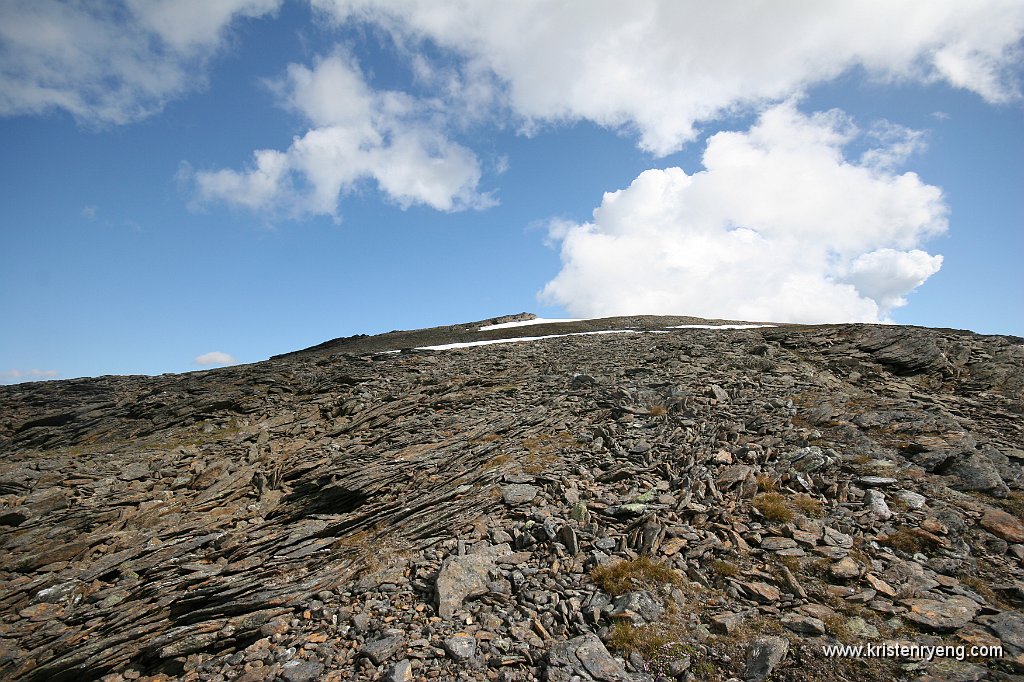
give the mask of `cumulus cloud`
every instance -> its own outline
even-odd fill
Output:
[[[122,124],[142,119],[161,110],[167,102],[202,84],[205,62],[222,46],[228,25],[240,17],[259,17],[275,11],[282,0],[126,0],[103,3],[71,3],[52,0],[13,0],[0,4],[0,115],[37,114],[61,108],[87,124]]]
[[[193,361],[195,364],[207,366],[214,365],[232,365],[238,362],[232,355],[219,351],[212,351],[195,357]]]
[[[194,179],[200,201],[218,200],[250,209],[291,215],[314,214],[336,215],[339,197],[358,188],[360,182],[372,180],[385,195],[404,208],[418,203],[443,211],[488,207],[494,201],[476,190],[482,173],[475,153],[445,136],[443,117],[439,117],[433,102],[422,100],[400,91],[371,89],[352,57],[339,53],[319,60],[312,69],[298,64],[289,65],[286,78],[275,86],[286,105],[304,118],[312,127],[283,151],[268,149],[254,151],[252,163],[244,170],[225,169],[195,172]]]
[[[482,103],[494,94],[487,75],[492,74],[505,84],[507,105],[529,126],[541,122],[584,119],[613,128],[636,129],[642,148],[663,156],[696,137],[698,123],[715,120],[738,107],[775,103],[859,65],[880,80],[942,81],[972,91],[991,102],[1005,102],[1019,95],[1013,72],[1021,57],[1021,36],[1024,31],[1024,5],[1017,0],[943,0],[872,3],[826,0],[804,3],[680,0],[639,0],[627,3],[612,0],[552,3],[541,0],[469,3],[458,0],[312,0],[312,5],[339,23],[362,21],[385,27],[405,43],[424,39],[462,56],[466,64],[456,80],[464,91],[478,91]]]
[[[0,384],[4,385],[40,380],[51,379],[59,376],[58,370],[40,370],[35,368],[26,370],[13,369],[0,372]]]
[[[793,322],[886,321],[891,310],[905,303],[904,296],[940,269],[942,259],[916,248],[925,240],[947,229],[947,211],[939,188],[925,184],[912,172],[899,174],[874,159],[893,159],[903,152],[882,146],[857,163],[846,158],[843,150],[860,134],[851,119],[836,111],[804,115],[791,100],[766,110],[747,132],[721,132],[709,138],[702,159],[704,170],[689,175],[679,168],[651,169],[639,175],[627,189],[606,193],[590,223],[553,222],[550,237],[561,245],[562,270],[541,292],[543,300],[562,305],[575,317],[593,317],[637,313],[682,314],[716,318]],[[892,146],[904,145],[907,133],[890,140]]]

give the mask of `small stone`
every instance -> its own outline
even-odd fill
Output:
[[[823,530],[823,536],[825,544],[846,549],[852,548],[853,544],[853,540],[852,536],[845,534],[826,526]]]
[[[858,577],[860,573],[860,568],[856,561],[848,557],[846,557],[831,565],[829,569],[830,575],[835,578],[842,580],[848,580]]]
[[[749,682],[763,682],[785,657],[788,651],[789,643],[785,638],[777,636],[759,638],[747,651],[745,679]]]
[[[385,678],[385,682],[411,682],[413,675],[412,666],[409,659],[403,659],[392,665]]]
[[[293,660],[284,663],[279,674],[286,682],[316,682],[322,678],[324,666],[318,662]]]
[[[905,490],[901,490],[895,494],[898,497],[912,509],[921,509],[925,505],[927,500],[924,496],[914,492]]]
[[[826,631],[824,622],[816,618],[808,616],[789,615],[782,619],[783,626],[792,631],[801,634],[816,636],[824,635]]]
[[[379,665],[388,660],[404,647],[405,639],[400,635],[392,635],[379,638],[366,643],[359,651],[361,655],[371,660],[375,665]]]
[[[883,521],[889,520],[893,515],[885,500],[885,495],[879,491],[875,490],[869,490],[865,492],[864,502],[873,517],[878,520]]]
[[[862,476],[857,479],[858,483],[866,487],[884,487],[894,485],[899,481],[895,478],[878,476]]]
[[[458,662],[463,662],[469,660],[475,655],[477,647],[476,639],[473,636],[466,633],[460,632],[444,640],[443,645],[445,650],[452,659]]]
[[[742,584],[745,589],[749,592],[753,599],[761,603],[770,604],[777,602],[781,596],[781,592],[775,587],[766,583],[760,582],[751,582]]]
[[[761,549],[772,551],[776,551],[795,548],[797,546],[797,542],[793,539],[784,537],[779,537],[771,536],[763,539],[761,543]]]

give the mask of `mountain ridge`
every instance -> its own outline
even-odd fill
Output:
[[[532,319],[522,314],[445,327],[337,339],[257,363],[158,377],[101,377],[0,387],[0,675],[12,679],[481,679],[749,679],[942,678],[1007,679],[1024,667],[1024,523],[1024,400],[1024,350],[1018,337],[889,325],[781,325],[743,329],[670,328],[718,323],[697,318],[644,316],[540,324],[480,332],[479,326]],[[822,645],[890,641],[1000,644],[1003,657],[922,662],[828,658]],[[555,335],[541,340],[434,351],[422,346]],[[637,333],[581,334],[614,329]]]

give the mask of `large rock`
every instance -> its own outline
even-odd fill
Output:
[[[594,634],[588,634],[555,644],[549,649],[547,657],[548,665],[546,672],[547,679],[551,682],[590,681],[596,680],[602,682],[628,682],[640,678],[629,675],[621,663],[611,656],[599,638]]]
[[[924,630],[939,632],[952,632],[964,626],[973,619],[981,607],[974,601],[966,597],[958,595],[954,595],[941,600],[922,598],[905,599],[901,602],[910,609],[905,615],[906,619],[911,621]]]
[[[785,657],[789,648],[789,642],[785,638],[777,636],[771,636],[758,639],[750,646],[747,653],[744,679],[750,682],[761,682],[766,679]]]
[[[1024,523],[1019,518],[1001,510],[989,507],[985,511],[980,522],[981,526],[990,532],[1008,542],[1015,543],[1024,543]]]
[[[438,613],[442,618],[450,618],[456,611],[460,610],[465,599],[482,595],[488,593],[489,573],[496,568],[495,557],[509,553],[509,546],[505,544],[486,548],[475,553],[461,556],[450,556],[445,559],[438,574],[435,587]]]
[[[988,459],[977,452],[970,452],[947,467],[941,472],[951,478],[951,485],[954,489],[968,492],[975,491],[983,492],[998,497],[1006,497],[1010,491],[1002,479],[996,466]]]

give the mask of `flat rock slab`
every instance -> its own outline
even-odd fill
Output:
[[[534,500],[539,491],[538,487],[530,484],[512,484],[502,487],[502,497],[505,504],[510,505],[515,505],[526,504]]]
[[[324,670],[324,666],[318,662],[308,661],[295,661],[288,662],[283,665],[279,674],[286,682],[316,682],[322,678]]]
[[[1018,656],[1024,653],[1024,614],[1018,611],[1005,611],[990,618],[987,623],[988,628],[999,638],[1007,652],[1012,655]]]
[[[949,632],[957,630],[971,621],[980,609],[979,605],[969,598],[958,595],[954,595],[942,600],[920,598],[906,599],[901,602],[911,610],[905,614],[905,618],[913,622],[923,629],[940,632]]]
[[[609,682],[628,682],[639,679],[628,674],[622,665],[608,651],[597,635],[591,633],[555,644],[548,652],[548,662],[547,679],[553,682],[568,682],[572,680],[579,680]]]
[[[774,536],[764,538],[761,543],[761,549],[773,551],[776,551],[795,548],[797,546],[797,542],[791,538]]]
[[[985,512],[981,520],[982,527],[1002,539],[1012,543],[1024,543],[1024,524],[1016,517],[999,509],[989,508]]]
[[[359,654],[370,659],[375,665],[379,665],[391,658],[401,649],[405,646],[405,638],[400,635],[392,635],[379,638],[366,643],[360,650]]]

